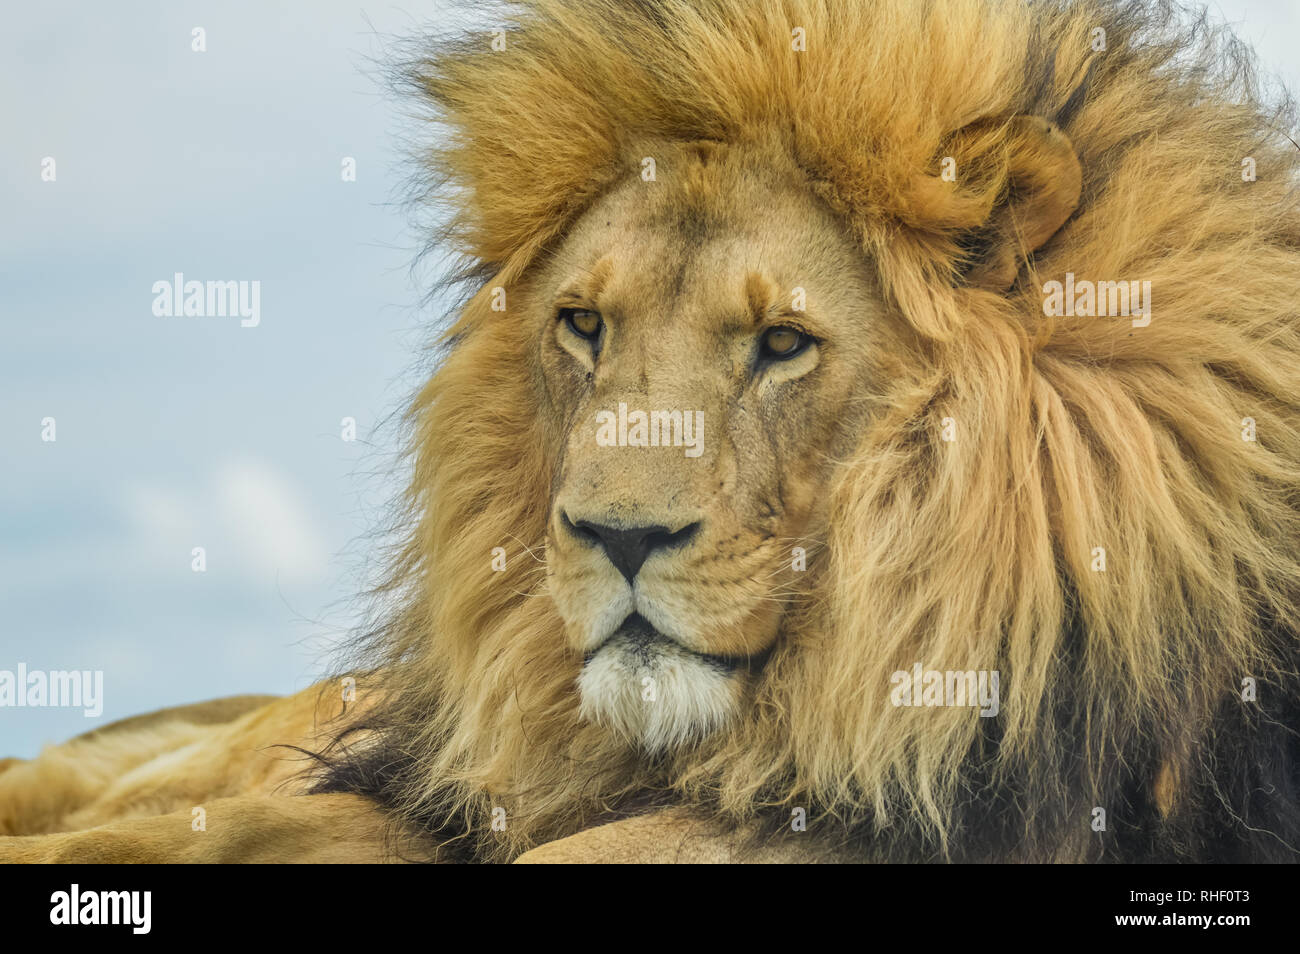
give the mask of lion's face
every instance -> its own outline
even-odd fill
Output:
[[[825,538],[827,489],[835,459],[850,449],[878,375],[873,344],[884,316],[867,262],[793,171],[776,175],[739,155],[697,146],[659,153],[657,181],[629,180],[598,202],[569,232],[538,279],[535,312],[539,376],[558,454],[551,484],[547,562],[550,592],[566,626],[567,640],[584,658],[580,684],[582,715],[654,751],[700,736],[724,724],[736,710],[805,590],[806,566]]]

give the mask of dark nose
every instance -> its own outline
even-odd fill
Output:
[[[565,525],[578,537],[590,543],[602,546],[608,558],[630,583],[646,560],[654,551],[684,544],[698,529],[700,523],[693,523],[677,531],[661,525],[644,526],[628,528],[609,526],[584,520],[572,521],[567,514],[562,514]]]

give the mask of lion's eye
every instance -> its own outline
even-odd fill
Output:
[[[762,357],[777,360],[785,360],[791,358],[805,350],[813,340],[810,336],[794,328],[786,326],[777,326],[766,330],[760,340],[760,349]]]
[[[591,310],[583,309],[565,308],[560,311],[560,317],[574,334],[584,339],[593,341],[598,337],[603,325],[603,320],[599,313]]]

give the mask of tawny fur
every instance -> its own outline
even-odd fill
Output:
[[[127,819],[143,819],[182,810],[187,814],[215,799],[244,795],[292,795],[305,791],[309,782],[301,776],[308,759],[298,746],[322,747],[340,728],[336,720],[346,711],[351,718],[365,706],[344,707],[339,683],[328,683],[285,698],[244,696],[173,708],[125,719],[43,750],[35,760],[14,760],[0,775],[0,835],[31,835],[76,831]]]
[[[730,823],[799,807],[880,840],[914,837],[919,847],[898,857],[941,857],[962,836],[960,806],[975,782],[1011,796],[1019,829],[989,856],[1081,860],[1105,855],[1087,820],[1094,805],[1124,814],[1119,778],[1133,779],[1165,816],[1238,809],[1213,803],[1212,740],[1225,717],[1253,731],[1262,719],[1238,698],[1244,678],[1294,702],[1295,623],[1300,617],[1300,316],[1300,196],[1289,112],[1268,110],[1222,36],[1186,29],[1157,3],[975,1],[530,0],[516,5],[504,52],[491,52],[486,35],[440,49],[418,68],[419,81],[451,135],[428,159],[454,215],[447,239],[483,284],[452,328],[452,348],[412,409],[414,477],[407,502],[411,530],[384,592],[402,604],[367,647],[393,701],[382,717],[391,745],[410,766],[386,796],[399,816],[437,832],[486,831],[493,807],[506,807],[510,825],[474,850],[498,859],[579,831],[646,791]],[[515,288],[594,198],[637,171],[647,144],[669,140],[778,143],[817,184],[817,195],[853,232],[893,308],[923,345],[900,361],[884,405],[831,485],[828,561],[811,613],[776,648],[743,718],[709,739],[649,766],[617,739],[579,719],[575,666],[531,559],[512,559],[505,574],[492,573],[484,548],[506,539],[542,558],[553,460],[540,426],[522,332],[488,306],[492,287]],[[972,282],[970,234],[989,227],[1009,189],[1005,169],[1020,115],[1059,119],[1082,169],[1080,206],[1003,288]],[[999,669],[1004,695],[996,740],[967,708],[900,709],[889,705],[890,674],[920,660],[928,669]],[[1082,279],[1150,281],[1154,320],[1139,330],[1123,319],[1044,317],[1042,285],[1069,272]],[[938,178],[944,156],[957,158],[958,182]],[[1245,156],[1255,159],[1258,181],[1241,181]],[[806,31],[806,52],[791,50],[792,28]],[[1245,417],[1257,422],[1258,441],[1241,440]],[[1106,548],[1106,572],[1092,571],[1095,547]],[[941,441],[943,418],[955,421],[957,440]],[[1094,29],[1106,30],[1106,51],[1093,50]]]
[[[858,235],[896,309],[930,342],[926,361],[910,367],[834,484],[825,615],[778,648],[747,719],[728,733],[684,754],[658,779],[685,800],[708,798],[723,814],[745,817],[761,802],[820,805],[852,818],[921,819],[941,836],[980,726],[964,709],[899,709],[888,704],[889,674],[922,659],[930,669],[1000,669],[1006,696],[995,774],[1033,778],[1036,795],[1058,795],[1068,769],[1062,740],[1086,726],[1072,806],[1086,819],[1118,757],[1138,740],[1179,761],[1248,676],[1278,686],[1280,658],[1260,619],[1295,623],[1300,585],[1300,326],[1297,322],[1300,220],[1296,149],[1215,43],[1200,46],[1157,8],[1105,3],[926,3],[544,2],[523,3],[503,54],[472,46],[427,61],[423,82],[453,134],[432,164],[455,188],[453,242],[495,286],[515,282],[593,197],[635,170],[643,140],[780,138]],[[518,345],[482,294],[470,301],[454,331],[462,339],[411,411],[417,431],[411,511],[419,520],[396,576],[414,592],[380,649],[394,664],[400,723],[426,783],[406,794],[479,818],[494,803],[510,803],[518,849],[577,829],[608,799],[648,781],[625,750],[576,718],[572,670],[544,601],[519,597],[535,585],[529,560],[514,561],[505,586],[480,556],[484,540],[542,546],[549,460],[537,437]],[[1084,173],[1082,206],[1005,295],[959,282],[961,231],[987,219],[1003,182],[942,190],[936,177],[955,131],[984,116],[1056,115],[1082,86],[1082,99],[1065,126]],[[1082,278],[1151,281],[1155,318],[1139,332],[1127,320],[1044,317],[1042,284],[1069,271]],[[1077,668],[1060,665],[1069,625],[1084,633]],[[1242,182],[1242,157],[1254,157],[1259,181]],[[807,52],[790,51],[793,26],[806,30]],[[957,422],[957,441],[940,442],[943,417]],[[1244,417],[1258,422],[1258,442],[1241,440]],[[1093,548],[1107,549],[1106,572],[1092,572]],[[1107,30],[1107,51],[1091,49],[1096,27]]]

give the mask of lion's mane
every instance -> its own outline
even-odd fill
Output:
[[[450,330],[444,360],[411,409],[413,479],[406,504],[407,534],[382,593],[397,607],[369,640],[368,657],[389,697],[380,756],[339,772],[433,832],[480,831],[475,854],[500,858],[576,830],[634,798],[683,802],[733,820],[802,807],[877,858],[1042,859],[1291,857],[1297,846],[1297,622],[1300,605],[1300,197],[1289,101],[1260,94],[1248,57],[1228,35],[1163,3],[1096,0],[527,0],[509,6],[503,51],[484,33],[438,42],[411,73],[437,121],[428,192],[449,211],[446,241],[476,285]],[[592,200],[636,168],[646,144],[667,140],[776,143],[795,158],[877,268],[888,303],[916,334],[877,416],[830,488],[831,529],[814,596],[791,619],[742,718],[729,730],[673,756],[649,762],[577,718],[576,659],[545,593],[543,559],[552,453],[541,434],[523,324],[489,307],[491,288],[514,289]],[[1025,113],[1055,120],[1074,144],[1085,176],[1079,209],[1001,294],[961,281],[972,231],[1007,188],[998,178],[934,187],[953,133],[976,119]],[[889,704],[892,671],[925,668],[1001,672],[1001,714],[982,720],[965,707],[901,708]],[[1044,317],[1042,286],[1065,276],[1150,281],[1153,320]],[[490,550],[506,547],[507,571],[492,572]],[[490,831],[491,808],[506,808],[506,831]],[[1257,181],[1242,181],[1242,158],[1254,158]],[[804,29],[807,51],[791,50],[792,28]],[[1243,418],[1255,420],[1257,441],[1242,440]],[[1093,831],[1094,808],[1106,809],[1106,830]],[[1243,680],[1254,680],[1258,699],[1242,701]],[[955,423],[956,441],[941,440],[944,417]]]

